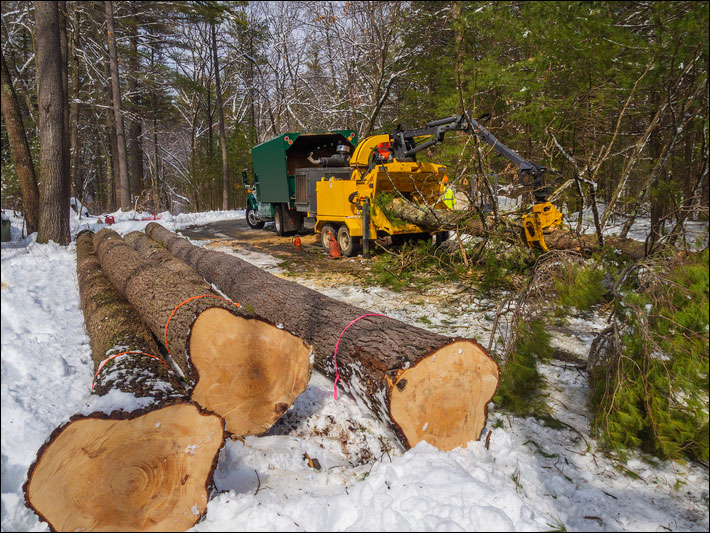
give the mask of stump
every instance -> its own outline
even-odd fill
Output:
[[[196,247],[157,224],[151,222],[145,231],[230,297],[238,300],[258,315],[280,323],[313,345],[316,367],[331,378],[335,378],[334,355],[335,344],[342,333],[337,355],[339,372],[348,391],[392,429],[406,449],[424,440],[440,449],[449,450],[479,438],[487,416],[487,404],[492,398],[497,387],[499,372],[497,365],[476,341],[435,334],[390,318],[371,316],[360,319],[343,332],[350,322],[368,313],[366,310],[342,303],[291,281],[280,279],[236,257]]]
[[[102,267],[115,288],[132,304],[155,336],[164,341],[172,359],[185,376],[190,397],[201,406],[224,417],[229,432],[241,435],[262,434],[272,426],[307,386],[311,374],[310,347],[296,336],[270,322],[251,316],[213,291],[207,283],[178,274],[145,257],[128,245],[113,231],[104,229],[95,235],[94,240]]]
[[[94,530],[117,531],[182,531],[190,528],[204,515],[219,451],[225,440],[224,421],[218,416],[207,412],[192,404],[176,373],[164,363],[154,358],[160,352],[150,333],[131,306],[117,294],[103,273],[93,248],[92,232],[83,232],[77,238],[77,270],[82,307],[90,339],[95,370],[99,370],[93,389],[95,395],[102,396],[101,408],[87,414],[77,414],[54,431],[40,449],[23,486],[26,504],[56,531]],[[124,393],[108,395],[112,390]]]

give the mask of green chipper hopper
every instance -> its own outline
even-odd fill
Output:
[[[246,215],[248,225],[254,229],[263,228],[265,221],[275,221],[277,235],[301,230],[305,227],[312,227],[315,222],[315,213],[310,213],[308,204],[299,205],[296,201],[296,170],[316,166],[309,159],[317,159],[332,156],[339,147],[345,146],[351,154],[357,143],[356,132],[352,130],[335,130],[330,132],[316,133],[285,133],[255,146],[252,150],[252,156],[254,173],[253,188],[248,182],[246,170],[242,176],[248,191]]]

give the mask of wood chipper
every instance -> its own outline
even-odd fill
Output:
[[[548,200],[549,190],[542,179],[546,169],[525,159],[499,141],[472,117],[470,112],[428,122],[423,128],[405,130],[400,128],[391,133],[367,137],[355,146],[355,132],[350,130],[316,134],[284,134],[259,145],[252,150],[257,194],[250,194],[246,217],[250,227],[263,227],[263,220],[275,220],[277,234],[308,228],[320,233],[322,246],[328,251],[330,247],[330,233],[335,236],[344,256],[354,255],[362,244],[365,251],[371,239],[390,236],[393,242],[409,237],[430,238],[433,234],[417,224],[399,219],[396,213],[388,211],[378,199],[391,195],[427,212],[450,209],[452,203],[446,201],[446,166],[417,161],[416,154],[443,141],[447,131],[461,131],[474,135],[518,166],[520,183],[531,180],[535,199],[532,212],[522,218],[527,243],[546,249],[543,232],[562,225],[562,215]],[[436,235],[441,239],[445,238],[445,233]]]
[[[335,153],[338,146],[345,146],[352,150],[357,143],[355,130],[338,130],[330,132],[305,134],[296,132],[282,134],[255,146],[252,150],[254,177],[253,187],[249,185],[246,170],[241,174],[248,191],[246,214],[247,223],[251,228],[261,229],[266,221],[274,221],[278,235],[304,229],[304,219],[309,217],[308,212],[296,207],[296,175],[301,168],[314,166],[307,160],[308,154],[315,154],[319,157],[327,157]]]
[[[374,135],[356,145],[354,130],[339,130],[334,132],[309,134],[291,133],[280,135],[256,146],[252,151],[254,170],[254,187],[249,186],[245,170],[242,176],[249,191],[246,215],[249,226],[256,229],[263,228],[265,221],[274,220],[277,235],[311,229],[320,234],[323,247],[328,251],[330,247],[329,232],[336,238],[343,254],[350,257],[359,250],[363,237],[367,240],[390,235],[393,241],[407,237],[432,237],[430,233],[415,224],[389,219],[373,200],[377,194],[388,193],[439,208],[447,208],[442,202],[442,184],[446,168],[442,165],[412,161],[401,162],[394,160],[389,135]]]

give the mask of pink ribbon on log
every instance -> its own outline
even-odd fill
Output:
[[[337,341],[335,346],[334,357],[334,364],[335,368],[336,376],[334,383],[334,400],[337,400],[337,384],[339,380],[341,380],[338,370],[337,361],[337,353],[340,341],[343,335],[348,328],[361,319],[365,317],[372,316],[379,316],[389,318],[387,315],[381,314],[372,313],[368,313],[360,316],[353,320],[344,328],[339,337]]]

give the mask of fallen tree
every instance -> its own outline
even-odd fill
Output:
[[[290,281],[278,278],[236,257],[196,247],[157,224],[150,223],[146,232],[229,296],[257,314],[281,323],[313,345],[316,367],[332,379],[339,372],[343,384],[352,395],[392,429],[406,449],[423,440],[441,449],[449,450],[479,438],[487,416],[487,405],[496,390],[499,373],[497,365],[475,340],[445,337],[384,316],[373,316],[365,310],[340,302]],[[336,372],[334,353],[338,347]]]
[[[187,393],[174,371],[160,359],[157,345],[146,327],[129,304],[118,295],[102,272],[98,259],[93,249],[92,234],[86,231],[77,237],[77,269],[82,307],[90,340],[96,376],[93,391],[100,399],[88,414],[77,414],[54,431],[40,449],[23,488],[26,504],[55,530],[106,530],[110,531],[185,530],[197,523],[205,513],[214,470],[225,437],[223,418],[198,408],[188,400]]]
[[[491,232],[494,222],[493,217],[489,217],[484,225],[478,217],[471,217],[469,213],[444,209],[431,209],[425,206],[418,206],[410,202],[405,201],[400,198],[393,198],[389,204],[382,207],[389,217],[396,217],[404,221],[416,224],[425,230],[432,232],[444,230],[452,230],[475,236],[483,236]],[[567,250],[590,251],[600,248],[596,234],[589,234],[579,235],[571,231],[559,229],[545,233],[545,242],[550,250]],[[641,259],[645,254],[644,243],[630,239],[611,236],[605,238],[605,243],[619,250],[624,254],[634,259]],[[521,244],[526,245],[525,237],[521,227],[519,234]]]
[[[288,409],[298,395],[305,390],[311,374],[310,347],[296,336],[268,321],[248,315],[243,309],[221,297],[206,282],[176,273],[145,257],[128,245],[114,231],[103,229],[93,237],[99,259],[106,275],[118,292],[130,302],[155,336],[163,341],[172,359],[185,377],[190,397],[201,406],[224,417],[228,431],[240,435],[263,434]]]

